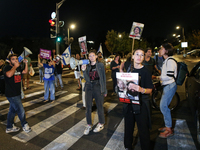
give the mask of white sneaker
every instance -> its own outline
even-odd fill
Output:
[[[91,130],[92,130],[92,126],[91,125],[87,125],[86,129],[84,131],[84,135],[88,135]]]
[[[26,123],[23,128],[23,130],[27,133],[31,131],[31,129],[28,124],[29,123]]]
[[[8,128],[6,129],[6,133],[17,132],[21,129],[20,128],[15,126],[14,123],[12,128]]]
[[[94,132],[100,132],[103,128],[104,130],[104,124],[102,124],[98,123],[96,127],[93,131]]]

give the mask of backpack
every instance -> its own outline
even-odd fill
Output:
[[[177,62],[174,58],[170,58],[167,60],[171,59],[174,60],[177,64],[177,77],[175,78],[174,76],[175,81],[177,85],[182,85],[183,84],[187,74],[189,73],[187,66],[184,62]]]

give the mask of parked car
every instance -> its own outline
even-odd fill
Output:
[[[198,62],[191,71],[187,77],[185,84],[186,94],[187,99],[193,116],[194,116],[194,120],[195,124],[197,127],[197,139],[200,144],[200,62]]]
[[[194,56],[200,56],[200,49],[197,49],[187,52],[187,55]]]
[[[110,64],[114,59],[115,57],[115,55],[110,55],[109,57],[105,59],[106,63]]]

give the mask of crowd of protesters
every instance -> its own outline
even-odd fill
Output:
[[[138,49],[128,55],[126,62],[121,62],[120,55],[117,54],[110,65],[111,75],[113,83],[112,96],[117,95],[117,86],[120,85],[116,77],[116,72],[139,73],[139,84],[132,84],[132,87],[135,92],[139,93],[139,104],[127,103],[123,103],[124,125],[124,147],[127,149],[132,149],[134,127],[136,121],[140,137],[141,149],[144,150],[148,150],[150,147],[150,132],[151,126],[150,97],[153,87],[152,79],[157,79],[161,80],[164,87],[164,91],[161,100],[160,108],[164,118],[165,127],[159,128],[160,133],[159,137],[166,138],[173,135],[172,122],[171,114],[168,105],[171,101],[173,96],[177,89],[175,81],[172,76],[176,76],[177,72],[177,64],[172,60],[167,61],[169,57],[172,57],[173,53],[173,47],[169,42],[161,46],[158,51],[160,53],[152,59],[152,49],[148,48],[146,50]],[[78,80],[78,86],[77,90],[82,90],[83,109],[86,109],[86,117],[87,125],[83,133],[88,136],[93,127],[91,116],[93,101],[95,99],[98,115],[99,122],[93,132],[99,132],[104,129],[105,119],[103,104],[105,99],[103,98],[107,96],[106,79],[106,63],[101,53],[102,52],[96,53],[97,52],[92,50],[86,55],[82,55],[76,54],[76,60],[89,59],[89,64],[76,67],[75,71],[79,71],[83,73]],[[28,54],[24,59],[21,65],[16,54],[9,55],[7,65],[4,60],[0,60],[0,88],[1,96],[5,95],[10,103],[10,106],[7,118],[7,122],[6,133],[16,132],[20,130],[20,128],[14,125],[14,117],[16,113],[19,117],[23,130],[30,133],[31,129],[26,121],[25,112],[21,101],[23,90],[30,89],[29,82],[30,77],[29,73],[31,65],[31,60]],[[64,85],[62,79],[62,71],[63,67],[61,63],[61,57],[56,55],[53,49],[51,58],[47,60],[43,59],[38,53],[39,80],[42,84],[44,81],[44,102],[50,101],[52,104],[55,100],[55,90],[59,88],[63,91]],[[22,80],[23,82],[23,89],[22,87]]]

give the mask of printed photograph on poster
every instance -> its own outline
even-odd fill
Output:
[[[78,38],[79,45],[81,50],[81,54],[84,55],[86,55],[88,53],[87,50],[86,36],[85,36]]]
[[[135,22],[133,22],[129,37],[135,39],[140,39],[140,37],[141,37],[144,26],[144,24]]]
[[[40,50],[40,56],[44,59],[50,59],[51,55],[51,50],[41,49]]]
[[[139,74],[137,73],[122,73],[118,72],[116,73],[117,81],[117,85],[119,100],[120,102],[127,103],[140,104],[139,97],[139,92],[135,91],[134,88],[137,84],[138,86],[139,80]]]

